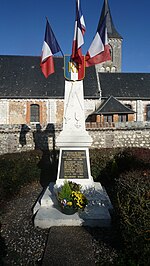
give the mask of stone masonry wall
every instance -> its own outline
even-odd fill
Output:
[[[58,135],[62,129],[62,124],[58,124],[56,125],[52,124],[42,125],[36,124],[38,125],[27,126],[29,125],[0,125],[0,154],[25,151],[28,150],[39,149],[43,150],[48,149],[52,149],[55,145],[55,141]],[[99,123],[86,123],[87,130],[93,139],[93,143],[91,148],[104,148],[127,147],[137,147],[150,148],[150,122],[129,122],[127,123],[117,123],[107,124],[103,125]]]
[[[121,123],[124,125],[120,126],[119,123],[114,126],[116,127],[98,128],[89,129],[89,132],[93,140],[92,148],[104,148],[129,147],[135,147],[150,148],[150,124],[138,123],[135,122],[131,123]],[[140,124],[144,124],[141,127]]]

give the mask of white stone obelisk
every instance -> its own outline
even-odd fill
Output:
[[[56,144],[60,149],[59,161],[57,179],[56,184],[61,185],[66,177],[59,176],[63,166],[63,172],[65,176],[63,163],[65,163],[63,160],[62,155],[64,151],[69,155],[70,153],[70,160],[68,157],[68,163],[65,164],[72,169],[70,169],[70,175],[73,171],[79,172],[77,168],[81,168],[81,161],[85,160],[84,161],[84,165],[87,170],[86,178],[84,175],[79,178],[77,173],[75,178],[73,179],[67,176],[67,179],[81,184],[87,186],[93,186],[93,179],[91,175],[89,157],[89,148],[92,143],[92,139],[86,130],[85,125],[84,101],[83,84],[83,80],[77,81],[69,81],[65,80],[65,91],[64,110],[63,125],[63,129],[59,136],[58,136],[56,140]],[[77,158],[72,160],[73,152],[75,157],[77,153],[83,158]],[[82,154],[85,153],[85,158],[83,159],[84,155]],[[69,160],[72,161],[69,165]],[[77,163],[80,162],[80,164]],[[76,163],[76,168],[75,166]]]
[[[83,86],[83,82],[82,80],[80,81],[65,81],[65,93],[64,108],[63,125],[63,129],[62,131],[56,140],[56,144],[60,147],[87,147],[91,146],[92,142],[92,139],[87,132],[85,128],[85,120],[84,105]]]

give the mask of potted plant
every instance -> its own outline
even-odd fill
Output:
[[[84,210],[85,206],[87,205],[88,201],[86,197],[81,191],[81,185],[77,184],[77,183],[65,180],[63,185],[58,189],[56,194],[59,205],[61,207],[61,211],[66,214],[72,214],[78,211],[79,210]]]

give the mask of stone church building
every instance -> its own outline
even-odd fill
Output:
[[[101,14],[101,20],[108,11],[107,22],[108,35],[112,59],[113,60],[87,68],[86,69],[84,83],[84,93],[85,117],[87,122],[108,123],[112,123],[131,121],[150,121],[150,74],[146,73],[121,73],[122,47],[122,43],[123,39],[116,29],[113,22],[109,5],[107,0],[105,0]],[[52,123],[57,124],[61,124],[63,120],[64,98],[64,90],[65,86],[64,73],[64,61],[62,57],[55,57],[55,73],[51,75],[46,80],[40,69],[40,57],[30,56],[0,56],[0,124],[33,124],[37,123],[44,124]]]

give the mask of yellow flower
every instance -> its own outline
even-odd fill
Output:
[[[83,209],[86,205],[87,204],[87,200],[85,196],[82,192],[78,191],[72,191],[72,196],[74,204],[77,208]]]
[[[70,201],[68,202],[67,203],[68,206],[72,206],[72,202]]]

